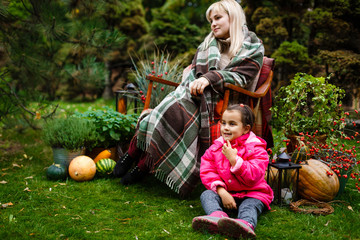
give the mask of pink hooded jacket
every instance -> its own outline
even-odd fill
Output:
[[[216,192],[217,186],[223,186],[233,197],[240,198],[249,197],[259,199],[270,209],[270,204],[273,199],[273,191],[264,178],[269,161],[268,155],[266,151],[266,142],[262,139],[256,136],[252,131],[239,137],[231,142],[232,148],[236,148],[238,152],[236,160],[236,164],[232,167],[228,159],[222,154],[222,147],[225,141],[222,137],[217,138],[214,142],[201,158],[200,174],[201,180],[205,187]]]

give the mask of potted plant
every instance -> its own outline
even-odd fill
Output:
[[[345,131],[348,113],[343,111],[341,101],[345,94],[343,90],[333,85],[328,83],[328,79],[321,77],[314,77],[310,75],[302,73],[298,73],[291,81],[289,85],[282,87],[279,91],[271,108],[273,116],[272,125],[283,133],[284,142],[286,142],[287,150],[292,156],[292,160],[306,165],[308,159],[316,159],[323,162],[332,169],[325,174],[331,175],[336,174],[340,182],[340,189],[338,195],[343,192],[348,178],[358,178],[359,174],[358,163],[356,159],[356,146],[358,141],[359,133],[355,131],[353,136]],[[360,187],[355,186],[360,192]]]
[[[98,135],[94,123],[86,119],[82,119],[74,117],[69,117],[67,118],[58,118],[47,122],[43,128],[42,137],[45,143],[52,147],[54,164],[47,169],[47,176],[52,179],[58,180],[64,178],[67,174],[67,170],[71,160],[75,157],[82,154],[85,147],[90,146],[94,146],[98,140]]]
[[[306,135],[315,135],[323,142],[327,139],[332,139],[338,137],[336,134],[341,132],[345,126],[344,118],[345,114],[341,107],[341,100],[345,94],[343,90],[329,83],[327,78],[321,77],[315,77],[311,75],[303,73],[299,73],[291,80],[290,84],[281,88],[275,98],[273,106],[271,109],[272,113],[272,125],[279,130],[289,139],[287,143],[289,154],[293,151],[296,145],[299,146],[299,142]]]
[[[93,158],[104,149],[111,149],[111,152],[115,154],[117,151],[116,146],[121,145],[124,150],[135,133],[135,130],[138,116],[135,114],[125,115],[118,112],[108,107],[104,107],[104,109],[100,110],[90,110],[83,113],[75,112],[75,116],[81,119],[86,119],[91,121],[95,126],[95,130],[98,136],[96,148],[92,149],[90,146],[86,150],[86,154]],[[114,156],[111,158],[115,158]]]

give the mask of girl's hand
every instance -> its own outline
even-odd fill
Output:
[[[210,84],[208,80],[206,78],[202,77],[199,78],[190,83],[189,87],[190,89],[190,93],[195,96],[203,94],[205,87],[206,87]]]
[[[237,149],[234,149],[232,148],[229,140],[227,140],[227,142],[223,144],[222,152],[229,161],[232,167],[233,166],[236,164]]]
[[[219,189],[217,190],[219,190],[218,193],[220,197],[222,200],[223,206],[228,209],[237,209],[236,203],[235,200],[231,194],[223,188]]]

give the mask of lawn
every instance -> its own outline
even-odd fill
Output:
[[[62,182],[50,181],[45,177],[45,168],[52,164],[52,150],[42,142],[40,130],[26,129],[22,131],[8,130],[0,130],[0,239],[195,239],[226,239],[220,235],[201,234],[192,230],[191,225],[192,218],[204,214],[199,199],[199,195],[204,189],[200,184],[188,199],[181,199],[164,184],[160,182],[152,176],[148,176],[142,183],[126,187],[118,183],[120,179],[107,178],[97,178],[88,182],[76,182],[71,179]],[[353,190],[354,181],[350,179],[344,193],[332,205],[336,212],[326,216],[318,216],[291,212],[287,206],[280,207],[272,205],[272,209],[260,216],[256,231],[257,239],[360,239],[360,194]],[[92,104],[68,103],[61,103],[61,111],[65,109],[83,111],[87,111]],[[112,104],[100,102],[99,106]]]

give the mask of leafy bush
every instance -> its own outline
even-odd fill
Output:
[[[119,142],[129,142],[134,135],[137,121],[137,115],[125,115],[118,112],[108,107],[104,107],[104,110],[90,110],[83,113],[75,113],[74,115],[79,118],[91,120],[95,127],[96,131],[98,135],[98,139],[97,146],[102,147],[108,147],[115,146]]]
[[[344,117],[344,113],[341,107],[341,100],[344,96],[344,91],[334,85],[328,83],[327,79],[320,77],[316,77],[303,73],[299,73],[292,79],[290,84],[281,88],[275,98],[274,104],[272,108],[273,120],[273,124],[281,130],[283,131],[285,136],[298,135],[302,132],[312,134],[316,133],[321,134],[326,134],[330,137],[337,133],[341,132],[346,124],[342,120]]]

